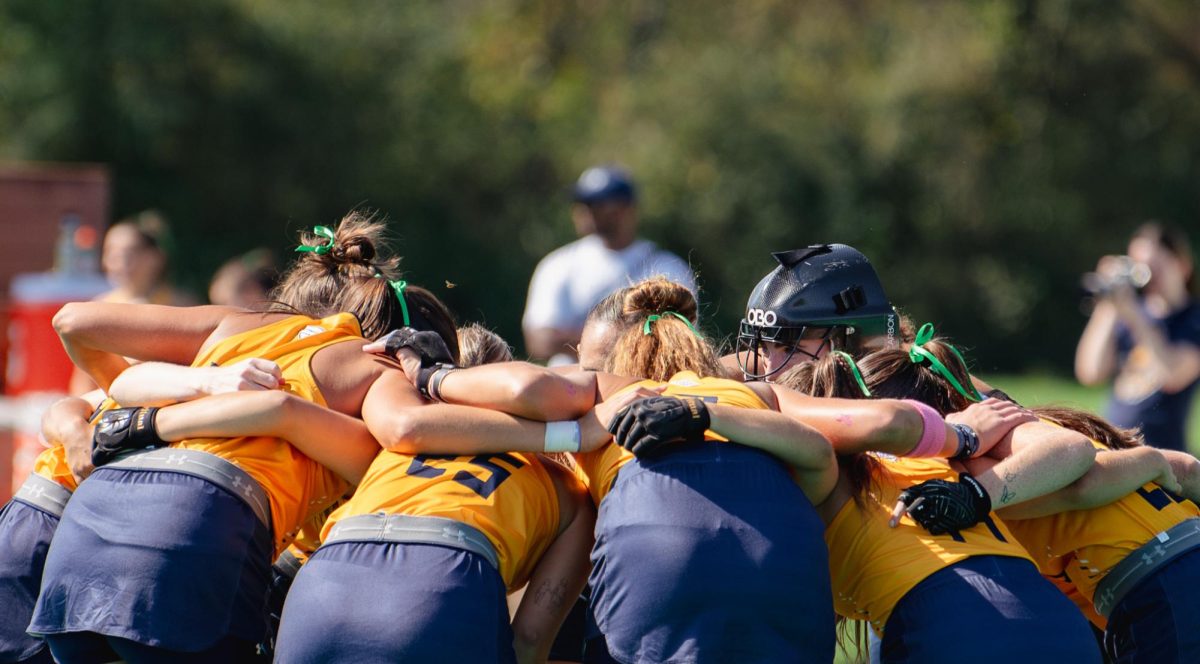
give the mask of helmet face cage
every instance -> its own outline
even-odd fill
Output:
[[[787,327],[777,326],[756,326],[743,319],[740,324],[739,333],[735,353],[739,366],[747,380],[764,380],[787,368],[797,353],[807,356],[808,360],[818,360],[825,349],[834,350],[834,340],[837,332],[845,327],[840,325]],[[764,342],[774,343],[788,347],[788,354],[785,360],[771,371],[760,371],[760,352]],[[811,353],[800,348],[800,342],[806,332],[811,329],[826,329],[818,339],[822,342],[815,352]]]

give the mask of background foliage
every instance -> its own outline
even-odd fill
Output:
[[[633,170],[642,188],[644,234],[685,256],[698,270],[712,330],[731,332],[754,282],[772,266],[768,252],[821,241],[847,241],[872,256],[896,303],[969,344],[987,370],[1067,367],[1083,320],[1078,308],[1078,277],[1100,254],[1121,251],[1130,228],[1152,216],[1197,228],[1200,135],[1200,7],[1189,0],[928,2],[751,0],[734,3],[713,0],[354,2],[229,0],[0,1],[0,158],[105,162],[113,167],[117,216],[156,206],[173,220],[180,250],[174,260],[180,281],[198,291],[224,258],[259,244],[286,250],[299,228],[333,221],[353,205],[375,208],[391,217],[411,280],[435,287],[465,319],[482,319],[516,343],[527,281],[539,256],[571,238],[565,192],[577,173],[593,162],[619,162]]]

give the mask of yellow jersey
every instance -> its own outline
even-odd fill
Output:
[[[310,517],[326,508],[345,493],[349,485],[332,472],[314,461],[285,441],[277,438],[256,436],[229,438],[196,438],[174,443],[172,447],[198,450],[219,456],[237,465],[257,481],[268,494],[275,540],[275,557],[283,551]],[[293,316],[228,337],[201,354],[193,361],[193,366],[227,365],[251,358],[260,357],[276,362],[281,368],[286,391],[324,407],[326,402],[317,386],[310,364],[314,354],[325,347],[361,337],[358,323],[351,314],[338,314],[320,320],[299,316]]]
[[[1183,521],[1200,516],[1200,511],[1194,503],[1175,496],[1152,482],[1117,501],[1098,508],[1070,511],[1038,518],[1007,521],[1008,527],[1030,553],[1043,575],[1054,578],[1067,581],[1090,605],[1097,585],[1116,564],[1156,535]],[[1093,623],[1103,627],[1104,620],[1093,612],[1087,612]],[[1108,449],[1094,440],[1092,445],[1101,450]]]
[[[321,534],[324,540],[338,521],[352,516],[376,513],[449,518],[471,526],[484,534],[497,552],[503,580],[510,593],[525,585],[535,566],[557,535],[561,515],[555,486],[541,459],[530,453],[511,453],[471,456],[408,455],[384,450],[371,464],[353,496],[327,519]]]
[[[707,402],[752,409],[771,409],[752,389],[740,382],[719,378],[700,378],[695,372],[685,371],[674,374],[666,384],[663,396],[687,396],[698,397]],[[584,482],[597,506],[608,492],[621,467],[634,458],[633,454],[611,441],[595,451],[576,454],[576,473]],[[630,385],[617,392],[614,396],[642,387],[653,388],[664,384],[656,381],[645,380]],[[705,434],[705,439],[727,442],[727,438],[708,430]]]
[[[895,529],[888,525],[891,511],[904,489],[931,479],[957,479],[957,474],[944,459],[895,457],[874,453],[882,467],[862,505],[849,499],[825,529],[825,540],[828,547],[834,604],[837,613],[848,618],[868,621],[877,634],[882,635],[886,623],[895,606],[906,593],[931,574],[972,556],[995,555],[1030,559],[1026,552],[993,512],[977,526],[954,533],[933,536],[905,514]]]
[[[65,447],[60,444],[56,444],[41,452],[36,458],[32,472],[55,482],[72,492],[77,488],[77,483],[69,468],[66,457]]]

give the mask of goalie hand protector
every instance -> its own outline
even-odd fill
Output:
[[[115,460],[120,456],[131,451],[163,447],[170,444],[160,438],[156,429],[156,416],[159,409],[155,407],[130,407],[113,409],[102,413],[97,421],[93,435],[92,463],[96,467],[100,467]]]
[[[678,397],[656,396],[639,400],[621,410],[608,425],[608,429],[618,444],[639,457],[656,454],[665,444],[675,442],[697,442],[703,440],[704,432],[710,427],[710,416],[704,400],[697,397]]]
[[[908,514],[921,526],[935,536],[969,528],[983,521],[991,510],[991,502],[987,492],[981,484],[968,473],[960,473],[958,482],[936,479],[930,480],[905,489],[899,496],[900,501],[910,506],[920,498],[920,503],[908,510]]]

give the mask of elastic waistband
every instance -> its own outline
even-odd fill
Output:
[[[67,488],[52,480],[35,473],[31,473],[12,498],[21,501],[56,516],[61,517],[64,509],[72,494]]]
[[[1200,518],[1191,518],[1157,534],[1146,543],[1129,554],[1111,569],[1107,575],[1097,585],[1093,600],[1096,611],[1106,619],[1112,610],[1124,597],[1127,593],[1148,576],[1183,554],[1200,547]]]
[[[243,500],[252,510],[263,525],[270,531],[271,523],[269,500],[266,492],[258,482],[245,471],[229,461],[215,455],[197,450],[168,447],[135,452],[103,466],[102,468],[118,468],[128,470],[148,470],[173,472],[195,476],[213,483]]]
[[[486,559],[495,569],[499,570],[499,557],[492,543],[482,532],[467,524],[451,519],[440,517],[376,513],[354,516],[339,520],[332,528],[324,543],[351,541],[417,543],[441,545],[460,549],[475,553]]]

